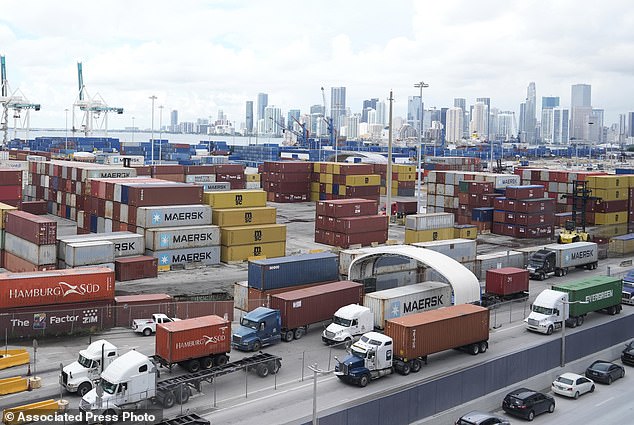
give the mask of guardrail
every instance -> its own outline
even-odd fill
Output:
[[[25,391],[28,389],[28,378],[16,377],[12,377],[8,378],[0,379],[0,395],[4,395],[9,394]]]
[[[0,352],[0,370],[19,365],[29,364],[30,360],[29,354],[26,349],[7,349]]]
[[[3,410],[2,417],[2,422],[7,425],[18,425],[28,422],[23,419],[25,416],[38,415],[50,415],[59,411],[59,403],[55,400],[51,399],[43,401],[15,407]]]

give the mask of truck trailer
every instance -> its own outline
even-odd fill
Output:
[[[546,289],[538,295],[531,307],[531,312],[525,320],[527,329],[533,331],[549,335],[564,325],[574,328],[583,324],[586,315],[590,312],[606,312],[612,316],[621,312],[622,284],[621,279],[608,276],[598,276],[583,280],[557,285],[553,285],[551,289]]]
[[[463,304],[410,315],[386,321],[385,334],[370,332],[365,334],[350,347],[350,354],[335,365],[335,375],[342,381],[364,387],[372,380],[397,372],[406,376],[411,372],[418,372],[426,362],[429,355],[451,349],[457,349],[476,355],[487,351],[489,335],[489,310],[483,307],[470,304]]]
[[[529,294],[529,271],[513,267],[506,267],[497,269],[490,269],[486,271],[485,291],[481,297],[481,305],[487,307],[505,301],[527,299]]]
[[[590,242],[576,242],[568,244],[553,244],[545,246],[531,255],[529,259],[527,268],[531,278],[542,280],[553,275],[558,276],[565,276],[571,268],[584,268],[588,270],[596,269],[598,265],[598,247],[596,243]]]

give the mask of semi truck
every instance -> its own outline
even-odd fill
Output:
[[[528,330],[549,335],[563,326],[574,327],[582,325],[587,314],[591,312],[605,312],[614,315],[621,312],[622,286],[621,279],[608,276],[599,276],[579,281],[551,286],[553,289],[546,289],[538,295],[531,307],[531,314],[524,320]]]
[[[344,343],[347,349],[350,346],[355,338],[374,329],[374,316],[370,308],[356,304],[351,304],[338,309],[333,316],[332,323],[322,332],[322,341],[328,345]]]
[[[281,365],[281,358],[271,354],[261,353],[230,363],[214,366],[209,369],[165,379],[159,381],[158,365],[155,359],[133,350],[122,355],[112,362],[101,374],[99,384],[83,396],[79,407],[82,412],[91,412],[91,417],[107,416],[111,418],[120,415],[122,411],[142,407],[152,403],[157,403],[166,409],[173,407],[175,403],[184,404],[188,402],[193,390],[201,391],[203,382],[212,382],[214,378],[231,373],[241,371],[255,371],[259,376],[264,377],[278,372]]]
[[[623,278],[622,301],[623,304],[634,305],[634,270],[627,273]]]
[[[554,275],[559,276],[567,275],[570,269],[575,268],[584,268],[590,270],[596,269],[598,265],[598,247],[596,243],[590,242],[576,242],[567,244],[553,244],[545,246],[531,255],[529,259],[527,268],[531,278],[541,280]]]
[[[271,308],[259,307],[245,315],[241,320],[241,324],[232,335],[231,342],[231,347],[245,351],[257,351],[264,345],[277,343],[281,340],[287,342],[301,338],[307,331],[310,325],[330,320],[339,308],[349,304],[360,304],[363,296],[363,285],[359,283],[350,281],[339,281],[331,283],[276,294],[271,296],[269,304]]]
[[[68,392],[75,392],[82,397],[93,388],[99,380],[101,374],[118,356],[118,351],[117,347],[105,340],[101,339],[93,342],[85,349],[79,352],[78,360],[66,366],[64,366],[60,375],[60,385],[65,388]]]
[[[385,335],[374,331],[365,334],[350,347],[349,354],[335,365],[335,375],[344,382],[364,387],[372,380],[397,372],[406,376],[411,372],[418,372],[427,361],[429,355],[451,349],[457,349],[476,355],[487,351],[489,335],[489,310],[483,307],[470,304],[462,304],[386,320]]]
[[[529,271],[513,267],[486,270],[485,291],[481,296],[481,305],[485,307],[493,305],[501,302],[513,300],[527,299],[529,294]]]

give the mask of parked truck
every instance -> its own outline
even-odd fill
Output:
[[[164,314],[160,313],[157,313],[152,315],[151,319],[133,319],[132,330],[145,336],[149,336],[155,333],[157,325],[161,324],[168,323],[181,320],[177,318],[171,318]]]
[[[634,305],[634,270],[630,270],[623,278],[622,300],[622,304]]]
[[[261,353],[234,362],[212,367],[208,369],[158,381],[158,365],[154,358],[146,356],[136,351],[132,350],[113,361],[102,373],[98,385],[82,397],[79,408],[84,412],[90,412],[92,417],[98,420],[99,415],[113,417],[120,415],[123,410],[137,409],[152,403],[157,403],[166,409],[173,407],[175,403],[183,404],[187,403],[194,390],[201,391],[203,382],[212,382],[216,377],[239,371],[255,371],[259,376],[264,377],[278,372],[281,365],[281,358],[268,353]]]
[[[489,335],[489,310],[483,307],[470,304],[463,304],[419,313],[394,319],[387,320],[384,334],[373,332],[366,333],[350,347],[350,354],[335,365],[335,375],[344,382],[364,387],[372,380],[397,372],[405,376],[412,372],[418,372],[426,362],[429,355],[451,349],[459,349],[474,355],[487,351]]]
[[[359,283],[350,281],[340,281],[276,294],[270,297],[270,308],[259,307],[244,316],[238,329],[233,333],[231,343],[234,348],[246,351],[258,351],[263,345],[276,343],[281,340],[289,342],[295,339],[300,339],[307,331],[310,325],[330,320],[339,308],[349,304],[360,304],[363,296],[363,285]]]
[[[60,385],[64,387],[68,392],[77,392],[79,396],[83,396],[91,390],[99,380],[101,374],[118,356],[118,351],[117,347],[105,340],[101,339],[93,342],[85,349],[79,352],[78,360],[68,365],[64,366],[60,375]]]
[[[505,301],[527,299],[529,294],[529,271],[513,267],[505,267],[497,269],[490,269],[486,271],[485,291],[481,296],[481,305],[485,307],[493,305]]]
[[[322,333],[322,341],[328,345],[344,343],[347,349],[351,345],[355,338],[374,329],[374,316],[370,308],[356,304],[351,304],[342,307],[337,310],[333,316],[332,321]]]
[[[569,327],[574,327],[582,325],[588,312],[602,311],[612,315],[620,313],[621,309],[622,287],[621,279],[607,276],[599,276],[583,280],[564,284],[555,285],[541,292],[537,297],[531,307],[531,312],[525,320],[526,326],[528,330],[551,335],[553,331],[561,329],[564,324]]]
[[[541,249],[532,254],[529,258],[527,269],[531,278],[542,280],[553,275],[558,276],[565,276],[571,268],[585,268],[589,270],[596,269],[598,265],[598,247],[596,243],[590,242],[575,242],[567,244],[553,244],[545,246]]]

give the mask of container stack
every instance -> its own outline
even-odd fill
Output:
[[[261,174],[256,172],[251,172],[249,173],[245,172],[245,189],[260,189],[262,188],[261,181]]]
[[[425,156],[425,161],[423,165],[426,175],[431,171],[463,171],[472,172],[481,171],[482,167],[480,158],[472,157],[447,157]]]
[[[4,268],[12,272],[27,272],[51,270],[56,269],[56,247],[57,225],[55,221],[21,211],[6,211],[4,215],[5,225],[5,240],[3,260]]]
[[[216,182],[230,182],[230,190],[245,189],[246,185],[244,170],[244,166],[240,164],[217,164],[213,165],[216,178]]]
[[[499,269],[509,267],[520,268],[524,268],[525,264],[524,263],[525,256],[523,252],[510,250],[506,251],[484,254],[476,256],[474,274],[481,281],[486,279],[487,270],[494,269]]]
[[[215,183],[220,190],[235,189],[244,189],[246,185],[244,170],[244,166],[239,164],[214,164],[212,165],[192,165],[184,167],[184,181],[188,183],[192,183],[204,185]],[[227,183],[229,187],[225,188],[219,183]],[[210,188],[205,188],[205,190],[213,190]]]
[[[472,272],[475,272],[475,263],[477,252],[477,244],[475,240],[467,239],[449,239],[445,240],[440,240],[429,242],[425,242],[413,243],[414,246],[438,252],[452,258],[462,264]],[[425,268],[424,281],[442,281],[443,279],[434,268]]]
[[[3,267],[4,261],[5,233],[6,235],[5,228],[5,220],[7,212],[17,210],[17,208],[13,206],[6,204],[0,202],[0,267]]]
[[[286,249],[286,225],[276,223],[276,208],[266,206],[266,192],[262,190],[233,190],[221,192],[204,192],[204,202],[212,208],[212,223],[220,228],[220,258],[222,262],[242,262],[253,256],[276,257],[284,257]]]
[[[625,235],[612,237],[609,242],[608,250],[610,254],[621,256],[627,255],[631,255],[634,251],[634,233],[630,233]]]
[[[348,248],[352,245],[366,246],[375,243],[385,243],[388,237],[388,224],[386,216],[377,214],[378,205],[376,201],[358,198],[360,199],[344,199],[329,201],[318,201],[316,207],[315,236],[315,242],[343,248]]]
[[[410,244],[418,242],[426,242],[450,239],[454,238],[454,215],[451,213],[429,213],[425,214],[414,214],[406,216],[405,233],[405,244]]]
[[[505,197],[496,198],[493,225],[493,233],[520,238],[552,238],[555,219],[554,213],[555,199],[544,197],[545,191],[542,185],[524,185],[507,187]]]
[[[294,202],[305,202],[310,200],[312,170],[314,165],[310,162],[292,161],[272,161],[262,163],[262,187],[267,193],[267,200],[271,202],[289,203]]]
[[[380,200],[380,189],[381,179],[378,174],[373,174],[374,170],[374,164],[348,163],[314,162],[311,187],[311,201],[362,198],[376,201],[378,203]]]
[[[391,192],[393,196],[414,196],[416,184],[416,168],[414,165],[394,164],[392,166],[392,188]],[[387,164],[374,164],[374,174],[380,175],[381,179],[381,184],[380,195],[386,195],[387,175]]]
[[[22,199],[22,171],[20,170],[8,169],[0,168],[0,202],[14,206],[18,206]]]
[[[153,165],[150,167],[151,171],[151,177],[162,180],[183,183],[185,182],[184,170],[184,166],[176,164],[170,164],[168,165]]]
[[[492,226],[493,212],[493,203],[498,194],[494,193],[494,182],[480,182],[469,180],[467,181],[460,181],[458,187],[458,211],[456,215],[457,224],[470,224],[476,226],[477,230],[482,233],[489,232]]]
[[[601,200],[596,202],[591,202],[586,207],[586,218],[587,224],[606,225],[612,225],[625,224],[629,222],[629,211],[630,177],[626,175],[606,175],[602,176],[587,176],[587,187],[591,192],[591,196],[601,198]]]

